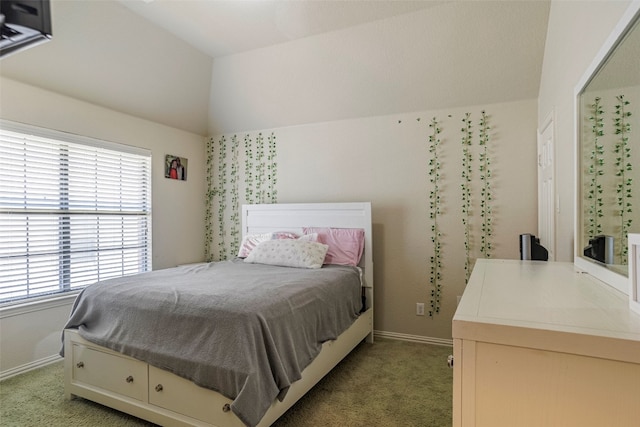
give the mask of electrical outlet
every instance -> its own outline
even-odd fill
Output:
[[[416,315],[422,316],[424,315],[425,305],[424,303],[416,303]]]

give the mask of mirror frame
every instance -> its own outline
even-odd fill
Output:
[[[581,244],[583,232],[582,196],[581,173],[582,169],[580,141],[581,117],[580,97],[590,82],[602,68],[618,46],[633,27],[636,22],[640,22],[640,0],[634,0],[630,4],[618,23],[601,48],[575,87],[574,96],[574,180],[575,187],[574,210],[574,265],[579,269],[591,275],[629,296],[629,278],[599,263],[583,257]]]

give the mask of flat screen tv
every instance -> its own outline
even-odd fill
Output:
[[[0,50],[0,57],[4,57],[22,50],[52,39],[52,31],[50,5],[50,0],[0,0],[0,25],[1,29]]]

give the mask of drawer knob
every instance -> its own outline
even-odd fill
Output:
[[[222,409],[225,413],[230,411],[231,409],[229,404],[228,403],[224,405]]]
[[[162,384],[157,384],[159,385],[156,385],[155,390],[156,392],[160,392],[164,389],[163,388]]]
[[[81,361],[76,364],[77,368],[82,368],[84,367],[84,363]]]
[[[134,380],[135,379],[131,376],[129,376],[126,378],[126,382],[128,383],[132,383]]]

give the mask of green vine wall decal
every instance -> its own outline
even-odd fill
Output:
[[[265,186],[266,182],[266,173],[264,139],[262,133],[258,133],[256,138],[255,151],[255,203],[264,203],[265,201],[266,190]]]
[[[472,173],[472,154],[471,150],[472,140],[472,122],[470,118],[471,113],[466,113],[462,120],[463,126],[461,130],[462,134],[462,181],[461,185],[462,195],[462,221],[464,229],[465,269],[465,284],[467,284],[471,273],[471,260],[470,256],[471,248],[471,225],[470,221],[472,214],[472,199],[471,195]]]
[[[491,160],[489,154],[489,145],[490,139],[489,130],[491,129],[488,123],[488,115],[482,110],[479,125],[479,144],[481,148],[479,159],[480,165],[479,170],[482,183],[480,206],[480,214],[482,222],[481,229],[481,245],[480,250],[486,258],[491,258],[493,246],[492,241],[493,227],[492,202],[493,194],[491,186],[492,177],[491,164]]]
[[[266,140],[260,132],[254,139],[248,133],[242,141],[236,134],[230,137],[222,136],[217,142],[212,137],[206,143],[207,157],[205,207],[205,259],[209,262],[227,259],[236,255],[240,245],[240,208],[241,204],[266,203],[277,203],[277,183],[278,179],[276,135],[272,133]],[[244,199],[240,195],[244,188]],[[217,233],[213,232],[217,226]]]
[[[602,225],[600,219],[603,215],[602,209],[603,203],[602,195],[603,191],[602,185],[599,181],[599,177],[603,175],[604,157],[604,147],[600,140],[603,135],[604,121],[603,117],[604,111],[601,104],[601,98],[597,96],[591,106],[592,114],[589,118],[591,125],[591,133],[593,138],[594,144],[589,158],[590,162],[587,169],[587,173],[589,177],[588,189],[586,196],[588,200],[587,225],[587,237],[593,237],[601,233],[602,229]]]
[[[267,163],[268,161],[267,169],[268,173],[267,180],[268,184],[267,197],[267,201],[270,203],[277,203],[277,191],[276,187],[277,183],[277,152],[276,137],[274,133],[270,133],[272,134],[268,138],[268,152]]]
[[[227,208],[226,202],[227,190],[227,163],[226,159],[227,153],[227,145],[226,140],[223,135],[219,143],[218,168],[218,177],[216,185],[216,194],[218,198],[218,255],[217,260],[222,260],[226,258],[226,245],[225,240],[226,235],[225,230],[225,212]]]
[[[245,145],[244,144],[245,152],[245,199],[246,203],[252,204],[255,203],[254,172],[254,158],[252,146],[252,141],[249,134],[247,134],[244,139]]]
[[[239,140],[236,134],[231,139],[231,158],[230,181],[231,203],[230,231],[231,245],[230,250],[231,254],[237,254],[240,246],[240,216],[239,212],[240,208],[239,197],[239,160]]]
[[[431,287],[429,316],[431,317],[440,312],[440,307],[442,288],[442,245],[441,240],[442,234],[438,222],[439,215],[441,214],[441,207],[440,203],[441,199],[441,173],[440,175],[441,165],[438,149],[441,141],[438,136],[441,132],[437,119],[434,117],[429,125],[432,130],[429,140],[429,152],[431,156],[428,163],[428,168],[429,180],[432,185],[432,189],[429,194],[430,218],[432,222],[431,227],[431,240],[433,244],[434,252],[430,259],[430,283]]]
[[[214,197],[216,193],[213,180],[214,156],[214,152],[215,146],[213,138],[208,138],[206,145],[206,183],[205,208],[205,261],[209,262],[213,261],[212,247],[213,235],[212,226]]]
[[[628,264],[628,232],[632,223],[630,216],[632,212],[632,180],[629,176],[632,171],[632,165],[630,161],[631,155],[631,148],[629,144],[629,135],[631,132],[631,125],[628,119],[631,115],[631,112],[627,110],[630,102],[624,99],[624,95],[620,95],[616,97],[618,102],[615,107],[614,122],[615,134],[618,138],[615,144],[615,157],[616,177],[618,177],[618,182],[616,188],[616,193],[617,205],[619,209],[620,221],[620,260],[622,264]]]

